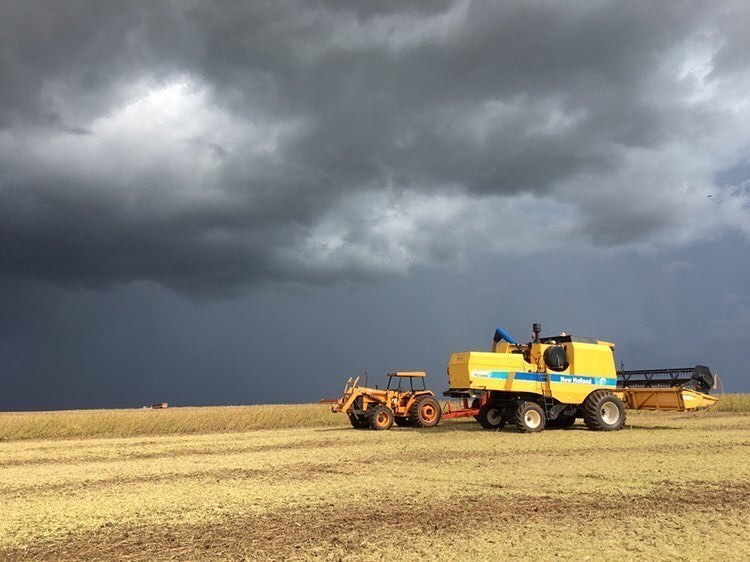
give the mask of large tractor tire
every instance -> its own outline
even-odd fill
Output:
[[[626,419],[625,407],[622,401],[618,397],[605,390],[601,389],[593,392],[585,399],[581,408],[584,421],[588,428],[595,431],[613,431],[622,429]]]
[[[423,396],[416,399],[409,411],[409,417],[412,421],[414,426],[427,428],[437,426],[441,418],[441,407],[437,400],[431,396]]]
[[[524,401],[520,403],[515,412],[514,419],[514,423],[519,431],[523,433],[533,433],[540,432],[545,428],[546,422],[546,417],[542,408],[537,403]]]
[[[502,414],[502,410],[496,405],[488,402],[480,408],[477,417],[476,415],[477,420],[484,429],[489,430],[495,430],[502,429],[506,423],[506,419]]]
[[[364,429],[370,426],[370,422],[367,416],[354,414],[355,413],[350,413],[348,416],[350,420],[351,425],[356,429]]]
[[[414,425],[409,417],[401,416],[395,416],[395,422],[397,426],[402,427],[409,427]]]
[[[394,422],[394,416],[392,410],[386,406],[381,405],[373,408],[369,413],[369,420],[370,428],[374,430],[389,430],[392,426]]]

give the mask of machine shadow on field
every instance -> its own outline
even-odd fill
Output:
[[[436,427],[430,428],[400,427],[393,427],[388,431],[403,432],[414,432],[422,434],[465,432],[515,433],[519,433],[515,426],[509,425],[501,429],[493,429],[489,430],[482,428],[479,424],[468,421],[461,421],[457,422],[452,420],[447,423],[442,423]],[[629,425],[625,424],[623,431],[679,431],[681,427],[669,425]],[[585,425],[581,424],[570,427],[546,427],[543,432],[591,432]],[[316,431],[323,432],[336,432],[349,431],[361,432],[373,431],[368,428],[358,430],[349,426],[341,426],[337,427],[328,427],[315,429]]]
[[[640,431],[644,430],[649,431],[677,431],[681,429],[681,428],[677,426],[663,425],[649,426],[629,425],[625,425],[624,430],[633,430]]]

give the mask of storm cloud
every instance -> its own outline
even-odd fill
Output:
[[[720,373],[729,390],[749,390],[741,350],[750,327],[750,66],[747,62],[750,7],[747,2],[666,2],[276,1],[272,2],[132,1],[128,2],[5,0],[0,3],[0,400],[0,410],[141,405],[163,400],[176,404],[308,401],[335,395],[348,375],[397,369],[428,371],[433,389],[444,390],[445,361],[453,350],[484,349],[498,324],[522,340],[531,322],[542,322],[546,334],[561,331],[617,342],[617,359],[630,368],[683,367],[703,363]]]
[[[750,140],[750,75],[745,60],[750,10],[745,3],[551,2],[481,3],[477,2],[281,2],[259,3],[145,2],[27,2],[3,1],[0,20],[0,269],[5,278],[39,280],[62,285],[101,287],[141,280],[196,294],[222,293],[270,280],[324,284],[337,279],[371,279],[404,272],[417,265],[459,260],[478,245],[498,254],[544,249],[562,243],[598,247],[670,248],[731,231],[750,236],[747,175]]]

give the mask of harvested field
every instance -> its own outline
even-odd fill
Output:
[[[358,431],[345,426],[276,429],[243,432],[86,439],[24,440],[0,443],[0,558],[24,560],[301,559],[549,559],[578,560],[603,556],[612,559],[749,559],[750,506],[750,416],[738,413],[708,412],[689,414],[631,413],[629,427],[617,433],[593,433],[578,425],[570,430],[549,430],[537,435],[523,435],[510,430],[487,432],[471,421],[446,422],[434,430],[396,428],[388,432]]]

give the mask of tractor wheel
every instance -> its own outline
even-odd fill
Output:
[[[596,431],[613,431],[622,429],[625,423],[626,415],[624,404],[620,399],[606,390],[601,389],[593,392],[583,401],[582,410],[583,418],[586,425],[589,429]]]
[[[491,403],[487,403],[481,407],[477,416],[476,415],[477,420],[484,429],[489,430],[493,430],[502,429],[506,423],[506,419],[502,414],[502,410],[496,405]]]
[[[518,430],[523,433],[531,433],[540,432],[544,429],[546,421],[544,411],[539,405],[533,402],[524,402],[520,403],[515,413],[514,422]]]
[[[369,414],[369,420],[370,428],[374,430],[387,430],[391,428],[394,422],[394,416],[392,411],[389,407],[382,405],[373,408]]]
[[[546,428],[569,428],[573,426],[576,420],[576,416],[559,416],[554,420],[547,420],[546,424]]]
[[[397,426],[402,427],[410,427],[414,425],[409,417],[401,416],[395,416],[395,422]]]
[[[440,422],[441,416],[441,408],[437,400],[431,396],[423,396],[416,399],[410,409],[409,416],[413,423],[417,427],[423,427],[427,428],[436,426]]]
[[[359,416],[353,413],[349,413],[349,417],[351,425],[356,429],[363,429],[369,427],[369,420],[365,415]]]

